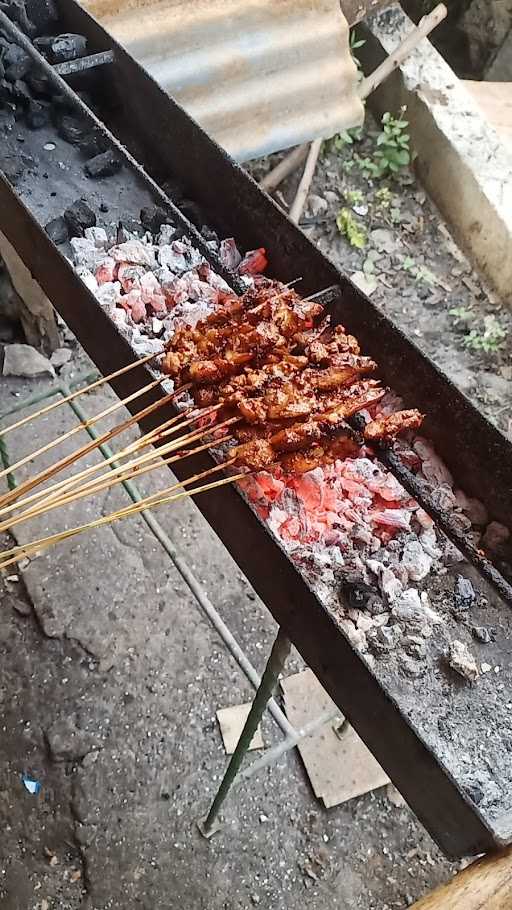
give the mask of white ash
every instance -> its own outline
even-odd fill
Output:
[[[70,244],[73,254],[73,261],[75,265],[84,267],[91,272],[94,272],[104,257],[104,251],[97,248],[95,244],[92,240],[85,237],[75,237],[70,239]]]
[[[431,637],[435,625],[443,623],[442,619],[430,606],[426,592],[419,593],[415,588],[409,588],[392,604],[391,614],[400,625],[406,634],[416,634],[426,638]]]
[[[470,651],[466,644],[458,640],[453,640],[448,647],[447,659],[450,667],[462,677],[469,681],[474,682],[479,678],[480,672],[474,656]]]
[[[421,539],[415,539],[411,538],[406,541],[401,559],[402,566],[406,570],[410,580],[415,581],[420,581],[428,575],[432,566],[433,559],[425,550]]]
[[[85,229],[84,234],[85,238],[91,241],[97,249],[105,251],[109,245],[109,241],[107,233],[105,229],[100,227],[92,227]]]

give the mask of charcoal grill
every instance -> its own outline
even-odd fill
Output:
[[[114,146],[125,164],[117,175],[94,184],[85,178],[81,154],[73,147],[66,147],[64,167],[42,147],[55,136],[52,127],[33,132],[19,123],[6,151],[20,155],[17,137],[23,134],[23,154],[38,161],[26,167],[15,188],[2,176],[0,181],[1,229],[99,368],[107,374],[134,360],[134,353],[42,227],[82,193],[97,206],[107,199],[109,221],[154,202],[166,207],[176,223],[234,288],[240,290],[238,280],[224,269],[195,227],[159,188],[169,179],[178,178],[220,235],[233,236],[248,250],[265,244],[269,257],[269,274],[288,282],[302,275],[301,292],[305,295],[330,289],[321,296],[335,323],[343,322],[379,362],[382,378],[411,406],[419,406],[427,415],[425,431],[463,489],[482,500],[493,518],[507,524],[512,513],[512,446],[386,316],[320,253],[256,185],[74,0],[59,0],[59,30],[87,35],[89,55],[113,53],[113,61],[69,77],[60,87],[110,147]],[[512,742],[512,717],[507,694],[512,636],[512,593],[504,565],[482,555],[450,525],[449,517],[434,510],[426,494],[405,471],[391,450],[380,454],[469,557],[468,575],[487,579],[478,583],[489,599],[480,619],[496,629],[493,653],[500,666],[500,690],[491,678],[475,688],[453,682],[443,673],[440,649],[438,670],[427,680],[405,680],[380,663],[372,667],[351,645],[332,612],[323,605],[273,537],[234,488],[227,488],[198,499],[198,506],[288,636],[395,783],[427,829],[450,857],[484,852],[512,842],[512,767],[506,756]],[[487,808],[479,807],[473,775],[484,772],[495,780],[500,797]],[[112,383],[116,392],[124,398],[149,380],[143,366]],[[99,101],[98,116],[92,114],[69,86],[85,84]],[[188,461],[186,475],[213,466],[209,455],[202,454]],[[450,598],[449,575],[433,584],[434,594]],[[60,77],[38,56],[39,63],[57,81]],[[136,404],[138,408],[159,395],[161,391]],[[186,474],[181,466],[175,471],[181,480]]]

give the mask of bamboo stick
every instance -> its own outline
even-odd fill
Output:
[[[28,492],[36,486],[55,475],[59,471],[67,467],[101,445],[107,443],[113,438],[128,429],[135,423],[145,418],[183,392],[188,387],[184,386],[179,390],[165,396],[125,420],[96,439],[91,441],[69,455],[64,457],[54,464],[28,480],[12,491],[0,498],[0,508],[18,499],[21,494]]]
[[[177,501],[248,477],[246,473],[239,473],[214,482],[206,484],[192,490],[185,490],[174,495],[169,495],[173,487],[166,488],[158,494],[147,497],[138,503],[85,524],[60,533],[36,540],[26,545],[22,545],[3,552],[0,557],[9,557],[0,563],[0,571],[24,558],[86,531],[91,530],[138,513],[147,509]],[[209,473],[229,466],[232,462],[228,462],[181,482],[180,487],[197,480],[203,478]]]
[[[4,428],[0,428],[0,435],[4,436],[8,433],[24,425],[29,421],[34,420],[75,399],[122,375],[138,366],[142,366],[152,360],[159,355],[150,354],[104,377],[102,377],[81,389],[80,389],[45,406],[37,411],[27,416]]]
[[[92,425],[115,411],[125,404],[127,404],[159,385],[161,381],[157,379],[152,381],[126,398],[116,402],[96,415],[83,422],[79,423],[56,438],[18,460],[16,463],[0,471],[0,478],[7,474],[15,471],[30,461],[43,454],[87,427]]]
[[[109,472],[108,476],[99,478],[92,482],[92,488],[87,484],[75,491],[55,500],[51,504],[45,503],[32,510],[28,510],[17,516],[1,527],[0,531],[10,529],[24,522],[38,517],[56,509],[64,507],[86,497],[92,497],[103,491],[112,487],[121,485],[126,480],[135,480],[143,475],[155,470],[175,463],[210,448],[213,443],[210,441],[178,454],[171,455],[167,458],[162,458],[157,452],[153,453],[153,461],[148,464],[143,464],[137,468],[131,468],[116,476],[114,471]],[[219,441],[224,443],[232,437],[226,433]]]
[[[311,143],[308,154],[303,174],[298,187],[296,195],[291,207],[289,215],[291,220],[297,224],[299,223],[307,198],[322,145],[322,139],[316,139]]]
[[[240,419],[235,417],[227,419],[221,423],[186,434],[161,447],[111,471],[83,485],[73,492],[67,492],[35,507],[24,511],[18,516],[7,519],[0,527],[0,531],[8,530],[19,524],[59,507],[69,504],[85,496],[92,496],[103,489],[127,479],[131,479],[139,475],[137,469],[152,461],[156,462],[148,469],[150,470],[169,464],[170,460],[164,460],[162,456],[183,448],[183,446],[199,441],[205,436],[210,434],[213,429],[217,430],[226,428]],[[173,462],[189,456],[197,451],[212,447],[211,439],[205,445],[174,457]],[[225,441],[230,437],[224,436],[221,441]]]
[[[7,514],[36,501],[44,497],[47,502],[62,494],[66,490],[75,486],[78,482],[117,461],[156,442],[194,422],[210,414],[219,409],[220,405],[216,405],[201,411],[190,418],[191,408],[175,416],[157,428],[148,432],[118,452],[100,462],[94,464],[73,475],[34,493],[22,499],[18,499],[14,502],[0,510],[0,516]],[[212,425],[211,430],[215,429],[217,425]]]

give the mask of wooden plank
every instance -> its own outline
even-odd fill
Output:
[[[469,866],[451,881],[414,905],[410,910],[511,910],[512,904],[512,848],[502,853],[491,855]]]

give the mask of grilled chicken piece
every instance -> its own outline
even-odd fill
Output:
[[[264,470],[272,466],[276,461],[276,453],[268,441],[263,439],[255,439],[255,440],[235,447],[230,453],[236,460],[236,465],[248,467],[252,471],[257,471]]]
[[[343,436],[325,443],[320,446],[315,445],[305,452],[296,452],[283,456],[279,462],[283,470],[288,473],[299,474],[306,473],[319,466],[331,463],[337,459],[354,458],[359,454],[360,448],[355,440],[347,436]]]
[[[366,441],[370,442],[378,440],[389,440],[393,439],[401,432],[408,429],[418,429],[422,424],[424,417],[417,409],[406,410],[398,411],[389,415],[379,417],[367,424],[364,430],[364,436]]]

